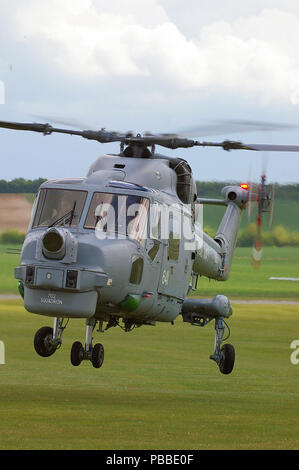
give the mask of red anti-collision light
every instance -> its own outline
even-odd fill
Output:
[[[241,188],[245,190],[248,190],[249,189],[249,185],[246,183],[244,183],[240,185]]]
[[[143,292],[142,297],[146,298],[150,298],[152,294],[153,293],[147,292]]]

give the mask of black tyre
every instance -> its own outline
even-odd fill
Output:
[[[77,341],[78,342],[74,342],[71,349],[70,359],[73,366],[79,366],[81,363],[83,359],[84,353],[84,349],[81,343]]]
[[[93,347],[91,360],[93,367],[98,368],[99,368],[102,366],[104,359],[104,348],[102,344],[98,343]]]
[[[224,344],[224,345],[221,350],[222,354],[222,359],[219,365],[219,368],[222,374],[230,374],[232,371],[234,366],[235,358],[235,352],[234,347],[230,344]]]
[[[55,353],[57,347],[50,343],[53,337],[53,329],[50,327],[45,326],[39,329],[36,333],[34,339],[34,347],[36,352],[42,357],[48,357]]]

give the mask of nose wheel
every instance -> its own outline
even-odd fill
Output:
[[[86,334],[85,347],[78,341],[74,342],[72,346],[70,356],[71,364],[74,366],[79,366],[83,360],[87,360],[91,362],[94,368],[100,369],[104,361],[104,348],[102,344],[98,343],[93,346],[92,343],[92,334],[97,322],[94,318],[86,320]],[[34,348],[38,355],[42,357],[51,357],[62,344],[62,335],[67,325],[68,319],[65,325],[63,319],[55,318],[53,327],[45,326],[39,329],[34,336]]]
[[[96,324],[96,321],[93,319],[88,319],[86,322],[86,334],[85,347],[78,341],[74,342],[71,349],[70,359],[73,366],[79,366],[83,360],[89,360],[92,364],[94,368],[100,368],[104,361],[104,348],[102,344],[98,343],[93,346],[92,343],[92,334]]]
[[[34,337],[34,346],[35,350],[39,356],[44,357],[49,357],[54,354],[57,348],[57,347],[53,342],[53,329],[50,327],[46,326],[41,328],[36,332],[36,333]]]
[[[36,333],[34,337],[34,346],[36,353],[42,357],[49,357],[55,353],[57,349],[59,349],[62,343],[62,335],[67,325],[68,319],[65,325],[63,319],[55,318],[53,328],[46,326],[39,329]]]

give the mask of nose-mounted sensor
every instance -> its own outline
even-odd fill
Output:
[[[48,231],[44,236],[42,240],[43,246],[43,253],[46,258],[51,259],[62,259],[65,254],[65,240],[63,235],[55,228]]]

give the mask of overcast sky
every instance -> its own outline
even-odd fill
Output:
[[[133,131],[173,132],[206,125],[220,119],[252,120],[298,124],[298,130],[226,134],[209,137],[213,141],[229,138],[251,143],[299,143],[299,2],[288,0],[252,0],[248,2],[233,0],[65,0],[0,0],[0,103],[0,120],[38,121],[43,122],[68,121],[84,128],[104,127],[110,130]],[[41,177],[50,178],[85,175],[89,166],[100,154],[119,150],[116,144],[103,145],[76,137],[54,135],[46,137],[38,134],[1,130],[1,178],[12,179],[16,177],[34,178]],[[163,150],[159,148],[160,153],[181,156],[189,161],[198,180],[246,180],[248,176],[257,177],[266,165],[269,180],[282,183],[299,182],[299,155],[278,153],[264,154],[244,151],[228,152],[219,149]],[[210,135],[193,135],[206,141]]]

